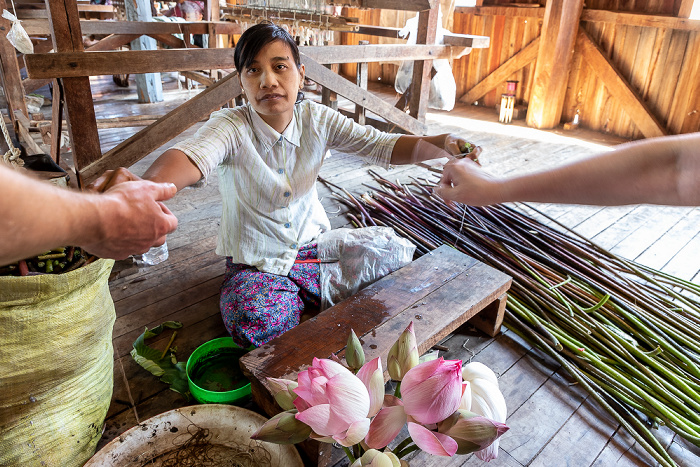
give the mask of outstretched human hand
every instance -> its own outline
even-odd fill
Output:
[[[443,168],[443,173],[440,181],[434,191],[445,200],[458,202],[474,206],[483,206],[502,202],[499,181],[494,177],[483,170],[476,161],[468,158],[450,160]]]
[[[174,196],[177,190],[173,183],[156,183],[139,179],[132,181],[120,181],[105,190],[103,194],[95,195],[94,214],[98,219],[96,231],[86,231],[84,237],[79,244],[89,252],[102,258],[123,259],[130,255],[144,253],[152,246],[164,244],[167,235],[177,228],[177,219],[162,202]],[[114,171],[115,175],[109,179],[113,181],[122,176]]]

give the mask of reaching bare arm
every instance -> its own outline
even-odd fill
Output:
[[[447,199],[473,205],[484,205],[515,201],[547,202],[598,205],[619,205],[644,203],[670,205],[700,205],[700,133],[649,139],[620,145],[613,151],[545,171],[520,176],[500,178],[489,175],[469,160],[452,161],[445,165],[443,176],[437,189],[437,193]]]
[[[440,152],[443,150],[452,155],[456,155],[462,153],[468,142],[459,136],[452,134],[442,134],[434,136],[421,136],[403,135],[397,141],[392,152],[391,163],[396,165],[409,164],[414,164],[420,162],[445,156]],[[429,143],[433,146],[422,146],[428,150],[421,151],[415,148],[419,141]]]
[[[173,196],[177,189],[171,184],[163,184],[146,181],[130,181],[111,188],[102,194],[84,193],[55,187],[9,169],[0,164],[0,197],[7,201],[0,204],[0,230],[4,233],[0,238],[0,265],[26,258],[60,246],[81,246],[91,253],[104,258],[124,259],[131,254],[143,253],[154,244],[162,244],[166,234],[172,232],[177,227],[177,220],[162,202]]]

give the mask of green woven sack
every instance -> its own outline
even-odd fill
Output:
[[[114,260],[99,260],[69,273],[16,277],[0,277],[0,465],[44,466],[82,466],[93,454],[100,438],[105,417],[110,403],[113,386],[113,364],[112,331],[115,318],[115,310],[107,282]]]

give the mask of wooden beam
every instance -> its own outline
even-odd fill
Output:
[[[347,63],[379,62],[413,60],[436,59],[446,59],[450,60],[461,56],[463,49],[468,47],[479,48],[488,47],[488,37],[478,36],[472,36],[471,45],[465,45],[461,47],[453,47],[445,45],[432,45],[418,44],[414,45],[400,44],[341,45],[337,46],[310,46],[300,47],[301,52],[322,64]]]
[[[242,34],[241,24],[223,21],[215,22],[208,22],[204,21],[196,22],[146,22],[81,20],[80,25],[82,33],[87,35],[94,34],[178,34],[182,32],[181,26],[188,25],[192,34],[207,34],[212,25],[216,34]],[[22,20],[22,25],[30,36],[50,35],[49,22],[45,19]]]
[[[138,73],[180,71],[191,71],[215,68],[234,68],[233,55],[230,49],[163,49],[155,51],[108,51],[84,53],[80,52],[33,54],[25,57],[27,73],[30,79],[107,75],[126,73]],[[317,62],[325,64],[394,61],[417,59],[449,59],[458,57],[463,48],[439,45],[417,45],[411,46],[399,44],[395,45],[388,45],[299,47],[300,51],[306,55],[315,58]]]
[[[539,37],[537,37],[512,57],[502,64],[485,78],[464,94],[458,101],[470,105],[503,82],[510,76],[529,64],[536,59],[539,49]]]
[[[545,12],[545,8],[538,7],[540,6],[533,3],[533,7],[511,6],[486,6],[464,7],[455,7],[454,13],[477,15],[480,16],[505,16],[510,17],[539,18],[544,18]]]
[[[596,76],[600,79],[611,94],[618,102],[646,138],[651,137],[662,136],[668,134],[664,128],[654,116],[652,112],[637,93],[625,79],[616,69],[599,46],[593,41],[585,30],[581,28],[578,34],[576,44],[577,48],[591,68],[596,71]]]
[[[0,16],[0,73],[5,96],[8,104],[9,112],[13,127],[17,128],[17,123],[14,114],[15,111],[19,111],[27,118],[28,114],[25,98],[25,91],[22,81],[19,63],[17,59],[17,51],[12,45],[6,37],[11,28],[11,22]],[[0,0],[0,9],[7,9],[7,2],[4,0]]]
[[[583,0],[548,1],[545,11],[537,60],[533,78],[533,85],[527,115],[527,125],[536,128],[552,128],[557,126],[560,122],[564,102],[568,79],[580,17],[583,7]]]
[[[82,170],[83,179],[89,183],[106,170],[131,166],[199,121],[208,117],[211,112],[220,108],[222,102],[226,102],[240,95],[242,91],[239,82],[237,73],[231,73],[217,83],[190,99],[159,119],[148,127],[142,130],[104,154],[100,159],[93,162]]]
[[[95,44],[89,47],[85,50],[90,52],[116,50],[123,46],[140,37],[140,36],[135,34],[131,35],[118,35],[112,34],[102,39]]]
[[[188,71],[183,71],[179,73],[185,77],[192,80],[204,85],[205,86],[212,86],[215,82],[215,80],[203,74],[198,72]]]
[[[430,9],[435,1],[429,0],[361,0],[361,7],[371,9],[383,9],[407,11],[420,11]]]
[[[478,36],[463,34],[459,34],[446,32],[444,35],[443,45],[447,45],[474,48],[488,48],[490,44],[490,37],[486,36]],[[399,36],[399,31],[403,28],[388,27],[369,25],[358,25],[357,34],[361,34],[382,37],[392,38],[400,40],[406,40]]]
[[[580,20],[585,21],[608,23],[623,25],[673,29],[684,30],[700,31],[700,20],[692,20],[667,16],[641,14],[637,13],[631,13],[615,12],[603,10],[590,10],[584,9]]]
[[[71,77],[62,79],[67,122],[79,185],[83,186],[81,170],[99,158],[102,154],[98,134],[89,77]],[[63,52],[79,53],[85,55],[92,54],[83,52],[82,36],[76,2],[72,0],[46,0],[46,8],[49,13],[49,23],[51,27],[51,36],[57,53],[47,55],[59,55]],[[93,52],[97,53],[109,53],[107,52]]]
[[[695,0],[676,0],[674,7],[674,16],[681,18],[689,18],[694,4]]]
[[[427,60],[418,60],[414,61],[412,73],[411,91],[409,99],[409,114],[420,122],[424,124],[429,102],[430,87],[432,76],[432,59]],[[437,28],[439,6],[419,12],[416,39],[416,44],[435,44]]]
[[[640,13],[632,13],[593,9],[583,9],[581,16],[581,21],[585,21],[617,24],[622,25],[687,30],[700,30],[700,20],[688,20],[689,11],[687,6],[693,0],[683,0],[685,7],[679,6],[676,16],[651,15]],[[544,18],[545,8],[508,7],[504,6],[488,6],[484,7],[455,7],[455,13],[487,16],[501,16],[540,19]]]
[[[420,135],[424,135],[426,131],[425,125],[419,122],[414,118],[382,100],[368,91],[361,89],[350,81],[334,73],[308,56],[302,54],[302,62],[305,66],[307,77],[324,87],[345,97],[352,102],[360,105],[369,111],[395,124],[409,133]]]
[[[167,45],[176,49],[187,48],[184,41],[172,35],[168,34],[147,34],[149,36],[165,45]],[[191,47],[199,47],[197,46],[191,45]]]

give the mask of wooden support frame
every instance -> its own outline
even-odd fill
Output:
[[[22,82],[16,49],[12,46],[6,36],[11,27],[10,21],[0,17],[0,25],[1,29],[0,38],[0,73],[2,76],[2,83],[8,105],[8,113],[14,130],[18,132],[18,126],[15,116],[15,111],[19,111],[26,117],[28,117],[28,113],[25,100],[25,90]],[[6,0],[0,0],[0,9],[5,9],[7,6]]]
[[[65,107],[74,160],[76,168],[85,167],[99,159],[102,154],[98,134],[91,90],[88,76],[62,78],[62,83],[64,94]],[[46,8],[49,13],[49,23],[51,28],[54,47],[58,55],[63,52],[76,52],[83,53],[82,33],[80,29],[77,5],[73,0],[46,0]],[[78,170],[78,184],[82,186],[81,174]],[[75,123],[79,121],[79,124],[71,124],[71,118]]]
[[[414,61],[410,95],[409,100],[409,114],[420,122],[424,122],[428,107],[430,86],[431,83],[432,59],[428,60],[418,60]],[[417,34],[416,32],[417,43],[434,44],[436,39],[438,15],[438,7],[433,8],[419,12],[418,19]]]
[[[25,57],[28,77],[32,79],[45,79],[59,77],[72,77],[126,73],[164,72],[171,71],[193,71],[212,68],[234,68],[233,55],[230,49],[211,49],[190,48],[150,51],[106,51],[86,54],[81,52],[35,54]],[[464,48],[441,45],[415,45],[411,46],[387,44],[383,45],[349,46],[316,46],[300,47],[300,52],[323,64],[342,63],[391,61],[413,59],[449,59],[459,57]]]
[[[676,17],[612,11],[584,8],[581,15],[581,21],[609,23],[622,25],[700,31],[700,20],[687,20],[693,0],[682,0],[682,4],[677,7]],[[506,6],[479,6],[475,7],[455,7],[455,13],[491,16],[502,16],[538,19],[544,18],[545,8]]]
[[[620,102],[628,115],[646,138],[666,135],[668,133],[663,126],[655,117],[652,112],[642,99],[627,81],[616,69],[601,49],[584,30],[580,28],[577,38],[576,45],[583,58],[593,69],[597,71],[597,75],[611,94]]]
[[[566,91],[576,36],[583,7],[583,0],[564,0],[560,1],[551,1],[547,3],[544,21],[542,29],[537,61],[533,78],[533,85],[526,119],[528,126],[536,128],[552,128],[557,126],[560,122]]]
[[[470,105],[498,86],[510,76],[531,63],[537,58],[540,38],[538,36],[526,46],[500,66],[472,88],[459,99],[460,102]]]

